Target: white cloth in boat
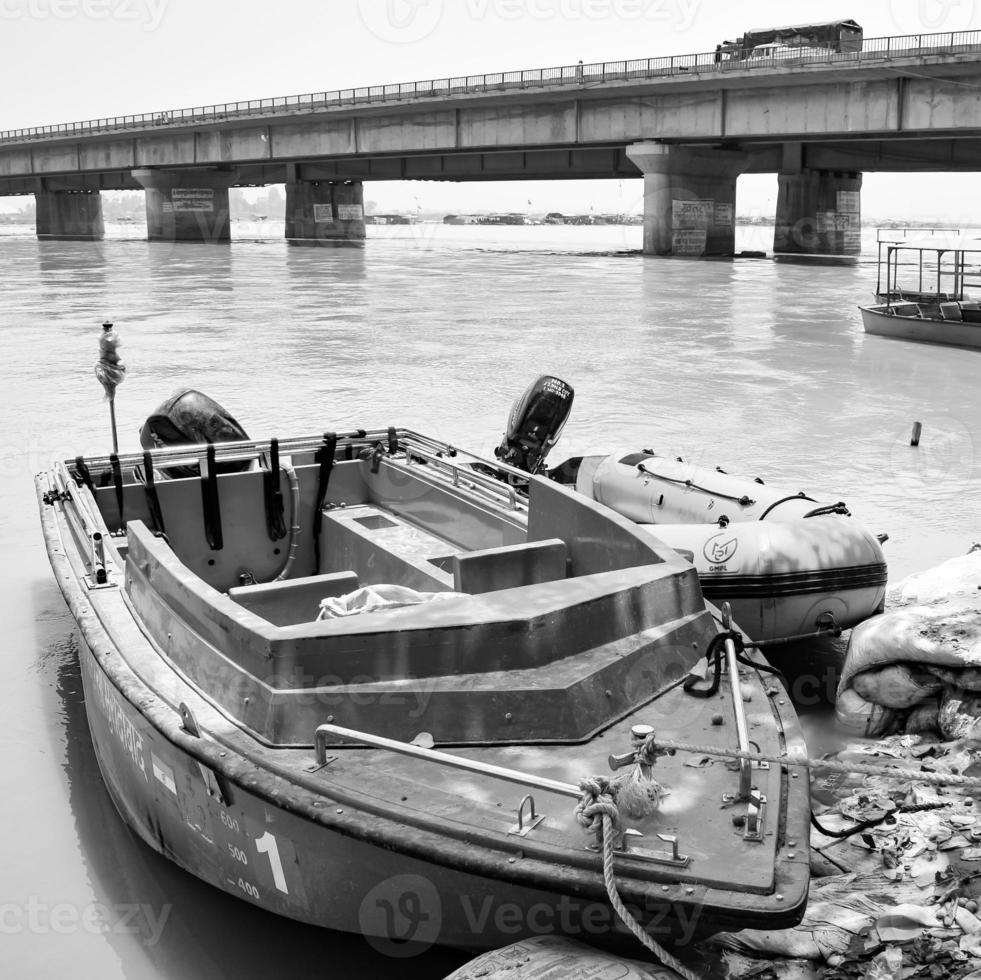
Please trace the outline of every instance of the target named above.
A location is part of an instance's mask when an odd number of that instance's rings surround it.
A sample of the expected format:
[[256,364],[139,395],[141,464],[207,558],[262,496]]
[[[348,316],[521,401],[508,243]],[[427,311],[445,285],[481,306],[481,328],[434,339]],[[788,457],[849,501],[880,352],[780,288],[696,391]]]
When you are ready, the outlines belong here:
[[465,597],[464,593],[450,591],[442,592],[420,592],[407,587],[391,584],[378,584],[365,586],[344,595],[326,598],[321,601],[318,620],[346,617],[384,610]]

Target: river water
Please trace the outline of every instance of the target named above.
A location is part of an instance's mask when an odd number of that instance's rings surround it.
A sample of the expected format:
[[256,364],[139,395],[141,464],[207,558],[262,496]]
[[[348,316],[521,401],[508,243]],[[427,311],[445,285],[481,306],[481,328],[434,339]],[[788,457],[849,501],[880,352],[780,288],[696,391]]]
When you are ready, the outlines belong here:
[[[109,449],[109,412],[92,372],[102,319],[115,320],[129,372],[117,396],[121,448],[136,448],[138,426],[156,405],[181,385],[197,387],[223,403],[255,438],[361,426],[408,425],[487,452],[498,442],[512,399],[539,373],[556,373],[577,389],[573,414],[552,463],[581,452],[650,447],[831,501],[842,500],[875,531],[887,532],[891,580],[965,552],[981,535],[981,495],[977,494],[981,353],[866,337],[856,306],[869,300],[874,283],[874,232],[862,263],[844,268],[784,265],[765,260],[706,262],[644,259],[638,227],[371,227],[366,248],[288,249],[279,226],[235,226],[229,247],[145,243],[137,226],[112,226],[104,243],[38,243],[26,227],[1,230],[0,323],[3,327],[0,516],[6,561],[0,568],[8,670],[0,697],[4,724],[0,739],[0,977],[217,978],[356,976],[441,977],[464,958],[456,952],[434,950],[408,963],[375,953],[363,940],[285,922],[207,887],[146,849],[122,824],[103,790],[84,720],[73,625],[50,573],[38,525],[31,476],[53,458]],[[738,248],[770,249],[772,228],[740,228]],[[920,447],[908,446],[913,421],[924,424]]]

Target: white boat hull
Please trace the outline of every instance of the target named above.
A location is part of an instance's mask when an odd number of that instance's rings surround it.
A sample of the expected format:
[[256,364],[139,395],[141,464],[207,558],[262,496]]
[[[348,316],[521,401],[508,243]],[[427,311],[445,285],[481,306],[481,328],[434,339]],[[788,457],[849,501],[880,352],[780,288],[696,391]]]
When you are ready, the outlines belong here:
[[981,345],[981,324],[904,315],[886,312],[890,307],[884,305],[860,307],[865,332],[870,334],[914,341],[979,349]]

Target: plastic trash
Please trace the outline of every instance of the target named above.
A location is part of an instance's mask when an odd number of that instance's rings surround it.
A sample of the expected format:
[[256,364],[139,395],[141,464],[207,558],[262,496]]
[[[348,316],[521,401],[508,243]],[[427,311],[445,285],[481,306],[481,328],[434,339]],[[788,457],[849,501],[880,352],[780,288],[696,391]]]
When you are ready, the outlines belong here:
[[451,592],[421,592],[399,585],[378,584],[365,586],[344,595],[326,598],[321,601],[318,620],[348,617],[368,613],[466,597],[463,593]]

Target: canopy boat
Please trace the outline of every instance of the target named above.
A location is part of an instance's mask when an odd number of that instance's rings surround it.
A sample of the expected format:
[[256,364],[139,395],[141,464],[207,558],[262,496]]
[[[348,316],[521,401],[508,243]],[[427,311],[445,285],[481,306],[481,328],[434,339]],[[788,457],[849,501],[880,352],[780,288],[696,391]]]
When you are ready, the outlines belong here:
[[[637,523],[642,532],[682,553],[695,565],[705,597],[716,603],[728,602],[739,625],[756,641],[767,641],[853,626],[883,609],[887,569],[881,546],[886,536],[875,536],[852,516],[843,502],[819,502],[806,494],[765,485],[763,480],[739,477],[646,450],[571,458],[547,472],[549,476]],[[497,457],[527,472],[545,473],[545,458],[558,440],[572,407],[573,389],[560,379],[545,375],[533,382],[514,404]]]
[[880,242],[876,293],[884,302],[860,308],[865,331],[871,334],[902,339],[981,349],[981,302],[969,298],[965,292],[967,286],[981,284],[978,267],[981,257],[981,240],[957,236],[947,238],[931,237],[909,241]]
[[[201,879],[246,901],[300,921],[395,940],[489,949],[524,935],[562,929],[613,940],[626,935],[608,903],[601,848],[613,848],[614,885],[633,914],[653,936],[684,938],[739,924],[783,928],[801,919],[808,886],[808,781],[801,767],[719,759],[696,767],[670,744],[710,743],[720,754],[751,746],[771,755],[804,748],[790,699],[761,659],[749,661],[703,599],[693,566],[633,523],[569,488],[468,454],[415,432],[392,428],[307,438],[178,446],[57,463],[36,479],[43,530],[54,573],[81,630],[80,656],[89,723],[105,784],[123,818],[146,843]],[[715,683],[695,699],[684,680],[711,647],[717,651]],[[524,492],[476,469],[480,465],[527,482]]]

